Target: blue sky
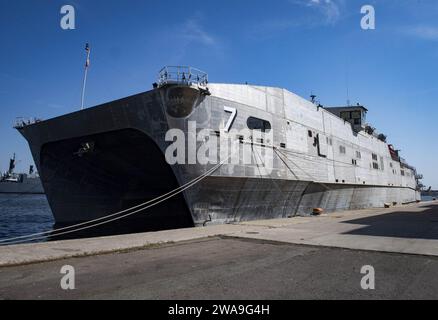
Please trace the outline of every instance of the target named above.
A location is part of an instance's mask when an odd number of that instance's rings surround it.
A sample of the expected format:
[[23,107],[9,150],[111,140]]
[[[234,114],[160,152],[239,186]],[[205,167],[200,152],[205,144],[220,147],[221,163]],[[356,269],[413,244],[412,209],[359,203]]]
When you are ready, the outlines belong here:
[[[438,189],[438,125],[438,84],[438,2],[434,0],[289,0],[267,1],[242,0],[190,1],[142,1],[138,0],[114,1],[93,0],[81,1],[12,1],[0,0],[0,113],[0,170],[5,170],[11,153],[16,152],[19,161],[18,168],[24,170],[32,162],[27,143],[11,126],[17,116],[48,118],[77,110],[79,106],[85,54],[84,43],[90,42],[92,49],[91,61],[85,104],[91,106],[150,89],[158,70],[165,65],[192,65],[208,72],[211,82],[247,83],[283,87],[306,98],[313,92],[323,105],[344,105],[347,99],[347,86],[351,103],[361,102],[369,109],[368,121],[388,136],[388,141],[403,151],[402,155],[425,176],[424,183]],[[68,3],[76,8],[76,30],[62,30],[60,8]],[[367,4],[373,5],[376,12],[376,30],[361,30],[361,7]]]

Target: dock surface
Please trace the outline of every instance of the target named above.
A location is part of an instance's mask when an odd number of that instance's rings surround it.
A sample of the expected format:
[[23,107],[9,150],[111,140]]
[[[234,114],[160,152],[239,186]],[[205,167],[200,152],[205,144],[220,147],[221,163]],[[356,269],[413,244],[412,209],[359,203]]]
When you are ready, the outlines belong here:
[[[316,217],[298,217],[287,219],[269,220],[117,236],[6,246],[0,247],[0,299],[7,299],[181,299],[350,299],[389,299],[416,298],[437,299],[438,295],[438,202],[423,203],[385,209],[371,209],[333,213]],[[61,290],[60,285],[60,269],[64,264],[75,267],[76,290]],[[376,290],[363,290],[359,284],[363,276],[360,272],[363,265],[371,265],[375,270]]]

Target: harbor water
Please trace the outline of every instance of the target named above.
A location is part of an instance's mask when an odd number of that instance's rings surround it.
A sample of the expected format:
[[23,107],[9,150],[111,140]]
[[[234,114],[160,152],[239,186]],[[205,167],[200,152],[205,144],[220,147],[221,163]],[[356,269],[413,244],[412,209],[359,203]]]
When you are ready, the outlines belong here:
[[422,201],[434,201],[432,200],[436,199],[436,197],[430,196],[422,196]]
[[[4,194],[0,193],[0,246],[13,243],[1,242],[2,240],[12,238],[31,235],[37,233],[45,232],[45,234],[23,239],[18,239],[19,243],[38,242],[105,236],[163,230],[159,226],[151,225],[145,225],[136,220],[122,219],[89,228],[82,225],[80,230],[73,230],[74,228],[66,230],[64,228],[71,225],[65,225],[56,224],[45,195],[43,194]],[[143,214],[138,212],[137,217]]]
[[[45,196],[41,194],[32,195],[16,194],[0,194],[0,239],[15,237],[52,230],[54,222],[48,203]],[[45,239],[39,239],[40,241]]]
[[[59,227],[54,225],[54,220],[45,195],[30,195],[8,194],[0,194],[0,240],[8,238],[18,237],[41,232],[47,232]],[[139,226],[125,225],[120,221],[105,228],[97,228],[91,229],[86,232],[74,233],[62,239],[89,237],[115,234],[151,231],[146,228],[139,228]],[[423,196],[422,201],[433,201],[433,196]],[[33,241],[47,241],[49,238],[41,238],[39,235],[39,239]]]

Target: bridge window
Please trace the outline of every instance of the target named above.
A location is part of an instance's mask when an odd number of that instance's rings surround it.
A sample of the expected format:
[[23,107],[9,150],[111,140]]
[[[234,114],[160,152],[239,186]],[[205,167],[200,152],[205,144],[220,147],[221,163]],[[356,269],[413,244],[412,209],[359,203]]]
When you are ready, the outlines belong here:
[[340,118],[351,123],[352,124],[356,125],[360,125],[363,123],[364,119],[364,113],[360,110],[357,110],[353,111],[341,111],[340,114]]
[[339,146],[339,149],[341,154],[345,154],[346,153],[346,149],[345,146],[341,146],[343,145]]
[[271,123],[265,120],[253,117],[249,117],[247,121],[247,125],[249,129],[254,130],[259,130],[263,132],[269,132],[271,129]]
[[361,112],[359,111],[353,111],[352,114],[352,118],[354,122],[355,125],[360,125],[361,123],[361,117],[362,119]]
[[340,114],[340,116],[343,120],[347,121],[351,118],[350,114],[351,113],[347,111],[342,111]]

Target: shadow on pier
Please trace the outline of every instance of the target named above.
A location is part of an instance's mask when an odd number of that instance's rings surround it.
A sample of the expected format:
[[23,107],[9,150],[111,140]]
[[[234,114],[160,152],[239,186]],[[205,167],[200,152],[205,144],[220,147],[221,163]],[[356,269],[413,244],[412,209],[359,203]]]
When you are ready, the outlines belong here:
[[438,203],[436,203],[426,204],[421,207],[422,211],[398,211],[385,214],[381,214],[374,216],[365,218],[355,219],[344,221],[344,223],[363,225],[365,227],[344,233],[345,234],[372,236],[393,237],[404,238],[438,240]]
[[[123,219],[86,229],[77,231],[71,233],[56,235],[56,233],[62,233],[69,230],[54,231],[47,239],[47,241],[66,240],[70,239],[87,238],[128,234],[148,232],[193,227],[193,223],[185,218],[168,220],[164,226],[161,220],[147,220],[139,218],[137,219]],[[55,224],[52,229],[54,230],[70,226],[68,224]],[[79,228],[87,226],[87,223],[86,225],[76,227]]]

